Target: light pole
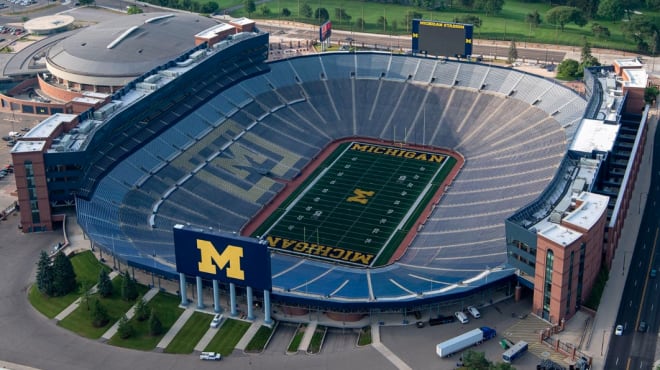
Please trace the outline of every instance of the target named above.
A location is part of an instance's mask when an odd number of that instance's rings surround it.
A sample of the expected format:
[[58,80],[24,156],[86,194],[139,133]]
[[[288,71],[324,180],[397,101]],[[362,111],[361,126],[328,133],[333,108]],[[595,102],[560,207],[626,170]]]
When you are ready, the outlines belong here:
[[638,214],[641,214],[642,196],[643,194],[647,194],[644,192],[640,192],[638,208]]

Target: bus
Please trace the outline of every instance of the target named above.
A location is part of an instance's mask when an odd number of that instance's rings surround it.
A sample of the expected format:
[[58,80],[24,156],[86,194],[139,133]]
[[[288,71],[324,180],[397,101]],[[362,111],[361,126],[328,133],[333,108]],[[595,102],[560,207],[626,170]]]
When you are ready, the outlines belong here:
[[528,343],[524,341],[520,341],[514,345],[503,353],[502,357],[505,363],[512,363],[516,359],[521,356],[527,351],[528,347]]

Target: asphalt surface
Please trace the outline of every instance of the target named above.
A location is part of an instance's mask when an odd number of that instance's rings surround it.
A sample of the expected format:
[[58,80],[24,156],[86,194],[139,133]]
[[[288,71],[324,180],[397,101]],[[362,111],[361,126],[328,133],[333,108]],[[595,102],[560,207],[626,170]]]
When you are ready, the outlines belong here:
[[[630,267],[618,312],[616,323],[624,326],[623,336],[613,336],[611,340],[605,367],[607,369],[649,369],[653,363],[658,345],[658,336],[660,320],[658,295],[660,297],[660,277],[650,278],[650,269],[660,267],[660,248],[657,244],[660,231],[660,211],[657,207],[657,202],[660,195],[660,130],[656,130],[655,138],[649,138],[649,143],[654,145],[654,153],[650,188],[648,192],[640,192],[640,197],[647,196],[646,205],[634,252],[626,257],[631,258]],[[639,332],[640,322],[645,322],[647,326],[645,332]],[[622,274],[626,271],[611,271],[609,276]]]

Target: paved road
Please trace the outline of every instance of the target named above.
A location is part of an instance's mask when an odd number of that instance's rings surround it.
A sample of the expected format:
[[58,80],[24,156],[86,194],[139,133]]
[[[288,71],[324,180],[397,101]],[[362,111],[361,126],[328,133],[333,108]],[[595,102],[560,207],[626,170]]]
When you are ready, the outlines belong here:
[[[660,211],[656,206],[660,196],[660,130],[656,130],[655,138],[649,138],[649,144],[654,145],[654,153],[650,191],[639,195],[647,198],[646,205],[634,253],[627,258],[632,258],[626,282],[626,287],[622,296],[616,323],[624,326],[624,336],[614,336],[610,342],[606,365],[606,369],[648,369],[655,359],[660,321],[659,307],[660,303],[657,298],[660,293],[660,277],[650,278],[649,273],[650,269],[660,267],[660,248],[657,244],[660,231]],[[645,333],[637,331],[640,321],[647,322],[648,328]],[[609,273],[618,275],[626,272],[617,270]]]

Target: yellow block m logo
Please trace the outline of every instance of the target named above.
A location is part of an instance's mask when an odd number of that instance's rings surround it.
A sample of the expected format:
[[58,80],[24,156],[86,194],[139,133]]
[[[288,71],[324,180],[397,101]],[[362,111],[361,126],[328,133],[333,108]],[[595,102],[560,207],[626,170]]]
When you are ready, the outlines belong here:
[[374,191],[367,191],[360,189],[356,189],[352,192],[354,192],[354,196],[348,197],[346,201],[349,202],[356,202],[365,205],[368,201],[368,197],[372,197],[375,193]]
[[221,255],[210,241],[197,239],[197,247],[200,251],[201,258],[198,264],[198,271],[216,275],[216,267],[222,270],[228,265],[226,272],[227,277],[240,280],[245,280],[244,272],[241,268],[241,259],[243,256],[243,248],[236,246],[228,245],[222,253]]

